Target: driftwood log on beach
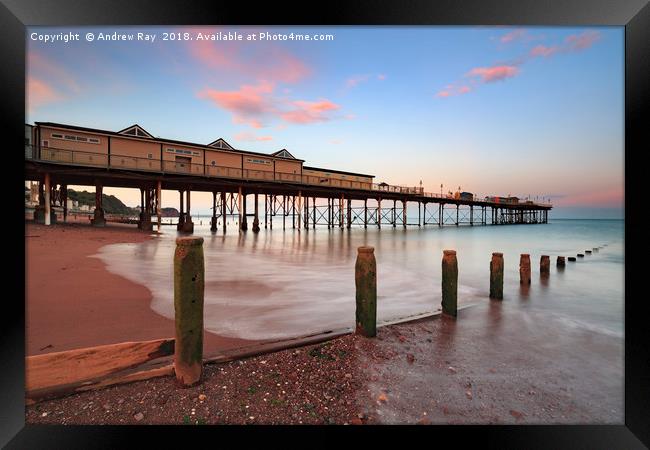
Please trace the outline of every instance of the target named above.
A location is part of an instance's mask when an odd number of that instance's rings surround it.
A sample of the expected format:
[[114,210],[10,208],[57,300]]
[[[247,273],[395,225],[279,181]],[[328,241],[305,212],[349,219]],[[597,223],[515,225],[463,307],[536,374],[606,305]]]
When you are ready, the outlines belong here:
[[[132,370],[145,363],[161,357],[174,355],[175,339],[159,339],[150,341],[113,344],[26,357],[26,397],[32,400],[66,392],[75,392],[112,384],[142,379],[142,373]],[[155,368],[159,372],[164,368]],[[165,375],[170,371],[163,371]]]

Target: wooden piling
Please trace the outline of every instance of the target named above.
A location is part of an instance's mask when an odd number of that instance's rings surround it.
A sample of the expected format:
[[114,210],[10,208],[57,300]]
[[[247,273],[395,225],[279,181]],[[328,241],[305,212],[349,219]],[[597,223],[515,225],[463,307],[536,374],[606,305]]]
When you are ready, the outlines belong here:
[[376,336],[376,311],[377,291],[376,287],[377,281],[376,266],[376,262],[374,254],[374,247],[366,246],[359,247],[355,266],[356,310],[355,314],[356,322],[356,333],[368,337],[372,337]]
[[174,367],[177,382],[184,386],[190,386],[199,382],[202,374],[203,344],[203,322],[205,271],[204,267],[203,238],[197,237],[182,237],[176,239],[176,249],[174,257],[174,291],[175,325],[176,336],[175,345]]
[[550,273],[550,257],[547,255],[542,255],[540,259],[540,274],[543,275],[549,275]]
[[442,269],[442,309],[443,313],[456,317],[457,315],[457,295],[458,273],[458,268],[456,254],[456,250],[443,250]]
[[568,261],[570,262],[574,262],[576,261],[576,257],[568,257]]
[[503,296],[504,268],[503,254],[498,252],[493,252],[490,264],[490,298],[502,300]]
[[559,267],[563,267],[566,265],[565,261],[565,257],[563,256],[558,256],[557,259],[556,266]]
[[520,259],[520,284],[531,284],[531,277],[530,254],[521,254]]

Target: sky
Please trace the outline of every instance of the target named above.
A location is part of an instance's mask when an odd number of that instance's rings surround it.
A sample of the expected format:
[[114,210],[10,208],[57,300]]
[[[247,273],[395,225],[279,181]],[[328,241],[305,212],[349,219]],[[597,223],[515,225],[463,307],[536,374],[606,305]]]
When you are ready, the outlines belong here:
[[[376,175],[375,182],[423,187],[430,192],[465,190],[480,195],[511,195],[551,200],[555,217],[623,218],[624,192],[624,27],[335,27],[29,27],[27,31],[26,92],[26,122],[47,121],[117,131],[137,123],[154,136],[206,144],[221,137],[236,148],[266,153],[285,148],[308,165]],[[139,190],[104,188],[105,193],[116,195],[131,207],[139,204]],[[207,211],[211,204],[210,193],[193,193],[192,208]],[[163,193],[162,206],[177,206],[178,196]],[[297,35],[317,36],[319,40],[296,40]],[[115,35],[126,35],[128,40],[104,40]],[[242,40],[226,40],[222,37],[241,36]]]

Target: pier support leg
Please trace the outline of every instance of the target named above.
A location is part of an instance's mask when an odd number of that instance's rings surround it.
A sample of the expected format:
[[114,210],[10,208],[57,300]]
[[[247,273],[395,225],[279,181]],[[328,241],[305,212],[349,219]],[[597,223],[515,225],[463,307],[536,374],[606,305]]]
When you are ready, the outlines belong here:
[[352,214],[351,199],[348,198],[347,201],[347,229],[351,229],[352,219]]
[[530,258],[530,254],[521,254],[520,259],[520,284],[529,285],[531,282],[531,275]]
[[295,217],[295,196],[291,196],[291,206],[292,224],[292,228],[294,229],[296,228]]
[[474,221],[473,216],[474,218],[473,209],[473,205],[470,205],[470,225],[472,226],[474,225]]
[[227,230],[226,221],[227,207],[226,194],[225,192],[221,192],[221,206],[222,210],[221,213],[222,225],[223,233],[225,234]]
[[174,370],[177,382],[182,386],[190,386],[199,382],[202,374],[203,354],[203,322],[205,271],[204,267],[203,238],[197,237],[182,237],[176,239],[176,248],[174,258],[174,298],[175,320],[175,343]]
[[188,233],[193,233],[194,229],[194,224],[192,220],[191,213],[191,189],[186,190],[186,200],[187,206],[184,221],[182,226],[181,231]]
[[38,204],[35,209],[34,214],[34,221],[38,223],[44,223],[45,213],[45,203],[44,186],[44,182],[38,181]]
[[343,229],[344,225],[344,196],[342,193],[341,196],[339,200],[339,228]]
[[[184,198],[183,191],[181,190],[179,191],[180,195],[180,205],[179,220],[177,226],[177,231],[182,231],[183,229],[183,225],[185,221],[184,202]],[[144,200],[142,198],[142,204],[144,204]],[[140,218],[142,219],[142,214],[141,212]]]
[[396,226],[396,200],[393,201],[392,218],[392,225],[394,229]]
[[51,215],[52,211],[51,208],[51,178],[49,173],[45,173],[44,178],[44,224],[48,226],[52,224]]
[[421,202],[418,201],[418,227],[422,226],[421,225]]
[[[300,190],[298,194],[297,217],[297,227],[300,231],[301,228],[302,216],[302,196]],[[295,196],[294,199],[295,201]]]
[[[100,227],[104,227],[106,223],[104,216],[104,213],[102,205],[102,199],[103,187],[101,181],[96,181],[95,203],[95,207],[94,216],[91,222],[93,226]],[[46,213],[46,220],[48,216]],[[46,188],[46,194],[47,192],[47,186]]]
[[459,204],[456,204],[456,226],[460,225],[459,224]]
[[147,186],[144,190],[144,207],[142,207],[140,219],[138,226],[139,229],[147,231],[152,231],[153,227],[151,221],[151,207],[152,201],[151,194],[152,190]]
[[439,218],[438,216],[439,222],[439,227],[441,227],[443,226],[444,214],[444,203],[440,203],[439,206]]
[[259,233],[260,229],[259,223],[258,206],[258,193],[254,193],[254,217],[252,231],[255,233]]
[[67,185],[63,185],[62,184],[61,189],[63,212],[63,219],[64,223],[67,222],[68,204]]
[[316,226],[316,222],[317,220],[316,216],[317,212],[316,203],[316,197],[313,197],[313,207],[312,205],[313,212],[312,223],[312,227],[315,231]]
[[377,218],[377,220],[378,229],[381,229],[381,220],[382,216],[381,205],[381,198],[378,198]]
[[455,317],[457,316],[457,290],[458,270],[456,254],[456,250],[443,250],[442,269],[442,311],[446,314]]
[[367,199],[364,199],[364,229],[367,229],[368,220],[367,215],[368,212],[367,207]]
[[287,217],[286,210],[286,203],[287,205],[286,199],[286,195],[283,195],[283,230],[287,229],[286,228],[286,215]]
[[242,208],[240,212],[240,230],[245,231],[247,231],[248,228],[247,223],[247,196],[246,192],[242,192],[240,195],[241,201],[241,206]]
[[550,257],[547,255],[542,255],[540,259],[540,275],[543,276],[549,276],[550,274]]
[[304,226],[305,230],[309,230],[309,197],[305,195],[304,200],[305,204],[304,205]]
[[403,228],[406,229],[407,225],[407,204],[406,200],[404,200],[402,201],[403,207],[402,218]]
[[213,232],[217,232],[217,204],[216,200],[217,194],[214,190],[212,193],[213,199],[212,213],[210,230]]
[[264,210],[265,210],[264,215],[264,220],[265,218],[264,225],[265,229],[267,229],[268,215],[268,208],[269,204],[268,200],[268,196],[266,193],[264,196],[264,203],[265,201]]
[[376,311],[377,289],[376,263],[373,247],[363,246],[358,248],[358,252],[355,267],[356,307],[355,315],[356,321],[356,333],[366,337],[372,337],[376,336]]
[[490,298],[494,299],[503,300],[503,294],[504,270],[503,254],[496,252],[492,254],[492,258],[490,264],[490,292],[489,294]]
[[161,212],[162,207],[161,206],[161,182],[159,179],[157,183],[156,194],[156,205],[157,227],[157,231],[160,232],[161,230],[162,219]]

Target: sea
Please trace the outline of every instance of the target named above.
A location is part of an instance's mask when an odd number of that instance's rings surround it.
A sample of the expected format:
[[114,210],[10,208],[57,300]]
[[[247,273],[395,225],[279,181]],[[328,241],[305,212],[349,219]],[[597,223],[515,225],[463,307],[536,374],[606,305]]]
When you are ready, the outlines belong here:
[[[283,231],[281,219],[276,218],[272,230],[262,225],[258,235],[251,231],[239,232],[233,220],[229,219],[227,232],[210,232],[208,219],[195,220],[194,235],[203,237],[205,264],[204,324],[206,330],[220,335],[253,340],[282,339],[354,326],[355,296],[354,268],[358,246],[374,246],[377,265],[378,321],[382,323],[437,311],[441,301],[441,263],[444,249],[456,250],[459,270],[458,293],[460,305],[484,305],[496,301],[489,299],[489,267],[492,251],[504,254],[504,296],[501,307],[509,312],[509,316],[523,324],[543,321],[553,333],[585,332],[622,342],[624,335],[624,221],[553,219],[546,224],[467,226],[396,226],[339,228],[293,229],[290,225]],[[136,244],[115,244],[102,247],[96,256],[106,263],[108,270],[147,287],[152,293],[151,310],[173,320],[173,258],[177,233],[174,226],[163,226],[161,234],[145,242]],[[520,254],[530,254],[533,281],[529,287],[521,287],[519,280]],[[551,256],[550,277],[540,277],[539,264],[541,255]],[[575,256],[579,253],[585,254],[575,262],[566,261],[565,269],[556,267],[557,256]]]

